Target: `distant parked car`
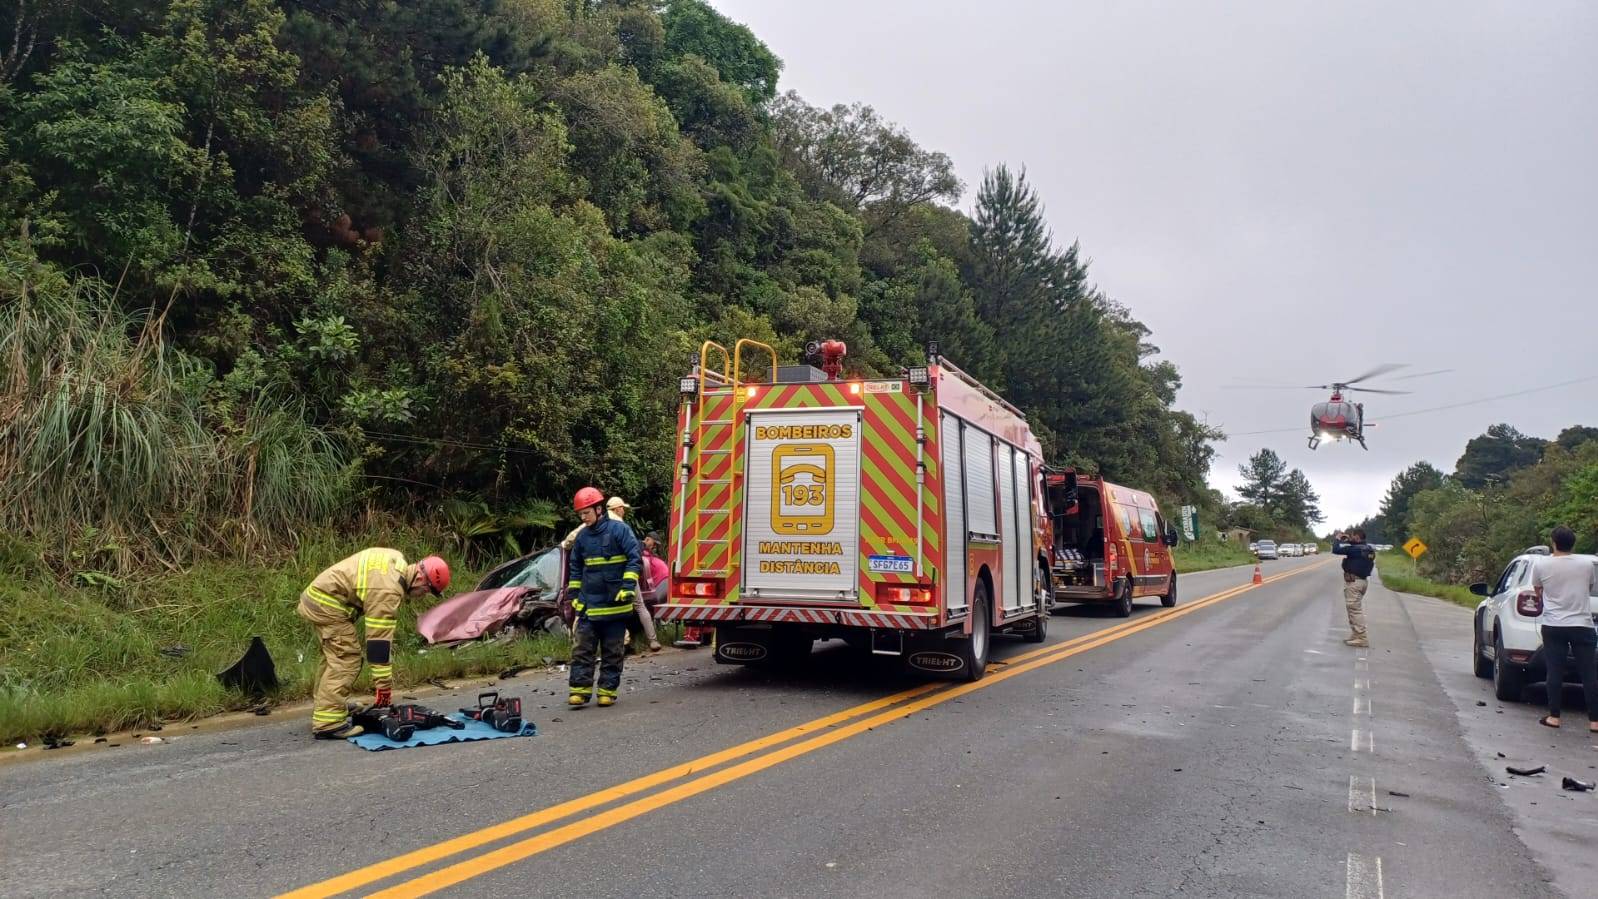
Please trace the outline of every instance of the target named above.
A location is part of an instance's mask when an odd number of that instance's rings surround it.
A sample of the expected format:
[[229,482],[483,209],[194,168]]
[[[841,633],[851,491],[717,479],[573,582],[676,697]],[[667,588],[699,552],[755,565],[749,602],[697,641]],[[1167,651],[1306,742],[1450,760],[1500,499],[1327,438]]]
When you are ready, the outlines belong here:
[[1318,543],[1304,544],[1306,554],[1311,555],[1316,555],[1319,551]]
[[1251,541],[1248,545],[1249,551],[1252,553],[1257,553],[1258,551],[1259,543],[1256,541]]
[[1277,545],[1271,540],[1260,540],[1255,551],[1259,560],[1275,560],[1279,558]]
[[[1550,555],[1547,546],[1530,547],[1511,561],[1494,584],[1478,583],[1470,585],[1471,592],[1484,598],[1478,605],[1474,619],[1473,670],[1477,677],[1493,679],[1495,696],[1502,701],[1519,701],[1525,685],[1541,681],[1546,668],[1543,660],[1540,621],[1544,605],[1532,585],[1532,566],[1539,557]],[[1589,599],[1593,619],[1598,623],[1598,595]],[[1567,677],[1574,677],[1574,659],[1566,656]],[[1598,565],[1598,556],[1581,556]]]

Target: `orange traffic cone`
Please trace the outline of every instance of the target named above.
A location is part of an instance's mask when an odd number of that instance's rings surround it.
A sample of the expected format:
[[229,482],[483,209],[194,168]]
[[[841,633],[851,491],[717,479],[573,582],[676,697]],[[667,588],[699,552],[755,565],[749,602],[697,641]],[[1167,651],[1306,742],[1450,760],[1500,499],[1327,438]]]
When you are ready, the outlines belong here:
[[1256,564],[1253,575],[1252,582],[1255,585],[1263,585],[1263,579],[1260,565]]

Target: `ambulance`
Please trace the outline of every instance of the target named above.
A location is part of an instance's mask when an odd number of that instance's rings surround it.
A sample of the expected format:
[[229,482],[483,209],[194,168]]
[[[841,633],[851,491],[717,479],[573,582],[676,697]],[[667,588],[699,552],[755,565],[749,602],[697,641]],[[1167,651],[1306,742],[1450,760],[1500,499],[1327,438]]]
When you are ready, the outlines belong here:
[[1167,608],[1177,603],[1177,580],[1170,549],[1177,544],[1176,528],[1164,519],[1152,494],[1067,470],[1045,472],[1052,538],[1051,565],[1053,598],[1056,603],[1108,603],[1120,617],[1131,616],[1136,598],[1155,597]]
[[731,351],[707,341],[691,373],[682,379],[669,549],[672,590],[657,617],[715,628],[719,663],[796,662],[808,658],[815,640],[839,638],[928,675],[974,680],[984,675],[994,635],[1005,633],[1042,643],[1050,615],[1050,523],[1046,515],[1041,446],[1019,410],[929,348],[927,363],[881,379],[843,375],[844,343],[812,343],[806,351],[822,365],[780,366],[771,346],[740,339]]

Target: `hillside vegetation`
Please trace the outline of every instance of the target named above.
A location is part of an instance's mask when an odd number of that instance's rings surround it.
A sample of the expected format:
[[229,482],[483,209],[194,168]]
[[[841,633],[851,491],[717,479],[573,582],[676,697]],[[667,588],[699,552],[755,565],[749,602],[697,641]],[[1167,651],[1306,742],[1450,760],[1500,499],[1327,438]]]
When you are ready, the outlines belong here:
[[1172,406],[1180,377],[1130,311],[1093,286],[1084,250],[1056,243],[1024,170],[996,163],[981,181],[970,217],[952,208],[966,191],[949,161],[864,105],[819,108],[779,89],[780,62],[756,36],[698,1],[433,0],[396,5],[334,0],[63,0],[22,5],[0,65],[0,312],[19,332],[0,350],[0,402],[8,409],[0,459],[6,497],[0,527],[38,546],[56,572],[125,574],[137,564],[182,565],[200,556],[292,547],[302,525],[339,518],[370,503],[408,510],[453,499],[479,511],[462,529],[491,534],[503,520],[549,521],[547,503],[590,481],[635,500],[647,518],[662,519],[669,490],[675,377],[703,338],[761,337],[793,359],[808,338],[838,336],[850,342],[850,370],[879,374],[920,359],[927,340],[1026,408],[1056,461],[1079,463],[1173,498],[1202,499],[1212,433]]
[[[1598,553],[1598,427],[1569,426],[1551,440],[1526,435],[1506,424],[1498,424],[1470,441],[1451,474],[1446,474],[1426,461],[1419,462],[1394,477],[1377,516],[1362,523],[1372,541],[1401,545],[1411,537],[1419,537],[1429,548],[1418,560],[1417,575],[1444,585],[1465,585],[1480,581],[1493,582],[1509,560],[1529,546],[1549,544],[1551,530],[1558,525],[1570,526],[1577,534],[1576,552]],[[1450,594],[1450,598],[1473,605],[1463,591]]]
[[[256,631],[295,674],[305,635],[290,618],[294,595],[317,569],[364,542],[446,553],[464,573],[555,535],[569,492],[587,482],[632,499],[645,526],[664,522],[671,477],[676,378],[703,339],[771,341],[789,361],[812,338],[846,339],[850,373],[883,374],[922,360],[928,341],[1026,410],[1054,462],[1074,465],[1213,511],[1220,498],[1204,485],[1216,433],[1173,406],[1181,377],[1130,310],[1095,286],[1084,247],[1057,239],[1022,165],[993,159],[978,185],[962,184],[951,162],[863,103],[822,107],[779,89],[781,63],[755,35],[698,0],[40,0],[17,5],[0,22],[0,611],[1,731],[114,724],[130,715],[198,713],[230,702],[207,678]],[[402,673],[435,670],[408,655]],[[1068,206],[1054,222],[1071,234]]]

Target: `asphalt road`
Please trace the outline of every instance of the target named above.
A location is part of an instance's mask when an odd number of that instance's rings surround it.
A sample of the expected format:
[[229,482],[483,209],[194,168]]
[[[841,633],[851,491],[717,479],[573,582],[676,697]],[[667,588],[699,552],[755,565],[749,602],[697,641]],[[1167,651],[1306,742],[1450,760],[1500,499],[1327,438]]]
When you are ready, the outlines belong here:
[[[0,767],[0,896],[81,895],[151,896],[356,895],[810,896],[820,895],[1433,897],[1595,895],[1588,857],[1598,840],[1598,794],[1563,794],[1561,773],[1594,780],[1595,742],[1574,726],[1557,733],[1535,726],[1535,706],[1499,704],[1469,670],[1468,611],[1373,586],[1367,602],[1374,648],[1346,648],[1337,566],[1325,557],[1265,563],[1266,585],[1247,589],[1249,568],[1183,576],[1180,605],[1170,613],[1146,600],[1129,621],[1097,608],[1069,607],[1056,616],[1045,647],[1000,639],[988,677],[974,685],[932,684],[895,675],[833,643],[819,648],[808,672],[792,676],[715,665],[704,650],[630,661],[620,705],[567,712],[559,674],[535,673],[498,686],[527,698],[539,737],[376,753],[309,740],[298,715],[219,732],[193,732],[160,746],[104,747]],[[1523,760],[1550,765],[1545,777],[1511,778],[1502,767]],[[468,696],[426,700],[453,709]]]

